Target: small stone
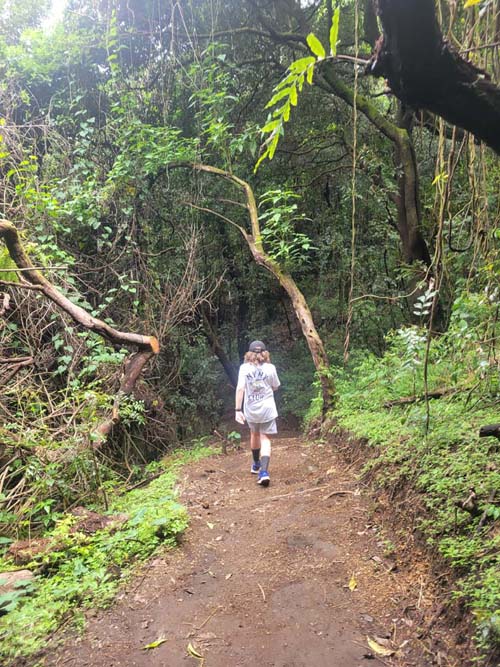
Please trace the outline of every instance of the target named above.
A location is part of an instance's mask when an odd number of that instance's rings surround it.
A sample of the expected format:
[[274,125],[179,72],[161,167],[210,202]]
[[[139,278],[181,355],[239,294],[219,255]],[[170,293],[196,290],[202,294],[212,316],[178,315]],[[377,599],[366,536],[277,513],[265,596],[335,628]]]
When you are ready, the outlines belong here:
[[3,595],[11,592],[15,590],[20,590],[20,582],[27,583],[34,579],[34,574],[29,570],[18,570],[16,571],[0,572],[0,594]]

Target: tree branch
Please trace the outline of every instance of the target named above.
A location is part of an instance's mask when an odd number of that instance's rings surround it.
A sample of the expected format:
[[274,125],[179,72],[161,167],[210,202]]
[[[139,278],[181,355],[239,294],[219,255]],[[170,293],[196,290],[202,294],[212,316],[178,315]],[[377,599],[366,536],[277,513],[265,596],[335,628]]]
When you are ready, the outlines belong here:
[[213,33],[201,34],[197,36],[200,39],[205,39],[212,40],[221,37],[229,36],[230,37],[243,34],[249,34],[264,37],[276,42],[287,43],[291,42],[300,43],[306,45],[307,43],[305,38],[301,35],[293,33],[280,33],[267,26],[266,25],[267,31],[251,27],[244,27],[218,31]]
[[426,109],[442,117],[446,120],[472,133],[500,154],[500,88],[492,83],[488,74],[460,56],[444,39],[437,21],[434,0],[378,0],[378,12],[383,28],[383,35],[376,46],[367,70],[372,75],[386,77],[394,94],[404,103],[416,109]]
[[[101,424],[97,429],[98,439],[93,445],[99,446],[109,433],[112,427],[120,421],[119,410],[119,396],[130,394],[134,389],[136,382],[146,363],[159,352],[159,343],[155,336],[146,336],[117,330],[101,320],[90,315],[86,310],[72,302],[44,277],[32,264],[21,243],[18,232],[14,225],[6,220],[0,220],[0,237],[4,240],[11,258],[22,273],[24,280],[39,290],[50,300],[58,306],[65,312],[77,323],[100,336],[115,345],[132,346],[138,347],[138,351],[130,356],[125,362],[123,375],[121,380],[120,389],[113,408],[112,417]],[[22,287],[27,285],[13,283],[17,287]]]

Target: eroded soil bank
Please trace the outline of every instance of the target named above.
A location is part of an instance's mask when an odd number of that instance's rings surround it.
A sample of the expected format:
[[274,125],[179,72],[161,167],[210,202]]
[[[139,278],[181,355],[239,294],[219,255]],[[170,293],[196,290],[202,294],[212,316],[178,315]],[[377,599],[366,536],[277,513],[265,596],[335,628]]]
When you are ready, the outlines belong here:
[[[380,664],[402,667],[439,665],[461,667],[467,663],[455,652],[453,638],[435,627],[432,636],[422,630],[438,602],[432,598],[431,577],[425,564],[416,559],[409,568],[390,552],[390,533],[373,524],[369,493],[327,444],[311,444],[301,437],[281,437],[274,442],[270,488],[262,489],[249,472],[251,458],[245,448],[185,467],[180,480],[180,500],[188,506],[192,521],[179,549],[159,553],[121,593],[111,609],[90,613],[83,637],[70,636],[62,647],[48,652],[42,662],[48,667],[160,666],[247,667],[361,667]],[[382,656],[367,639],[379,638],[379,647],[396,653]],[[167,640],[154,649],[143,648],[161,638]],[[188,654],[189,644],[203,657],[205,661]]]

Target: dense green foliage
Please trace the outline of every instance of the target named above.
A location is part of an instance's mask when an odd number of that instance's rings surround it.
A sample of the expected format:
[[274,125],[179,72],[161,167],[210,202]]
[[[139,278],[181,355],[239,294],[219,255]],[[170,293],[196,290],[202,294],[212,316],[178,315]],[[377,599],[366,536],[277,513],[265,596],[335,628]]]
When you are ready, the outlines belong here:
[[[425,361],[426,332],[416,327],[400,329],[390,337],[388,348],[381,359],[369,353],[354,364],[352,370],[341,372],[338,383],[341,399],[337,414],[338,424],[368,443],[363,451],[365,459],[362,474],[385,492],[390,512],[404,520],[403,541],[411,542],[420,533],[435,553],[440,553],[454,568],[459,578],[457,594],[463,596],[475,615],[479,642],[484,647],[500,639],[498,609],[500,594],[498,571],[500,549],[499,536],[494,525],[500,514],[494,493],[500,486],[496,440],[478,438],[479,426],[496,421],[498,413],[498,372],[493,361],[491,339],[499,331],[484,325],[497,308],[486,293],[456,300],[448,332],[431,343],[429,358],[429,392],[445,391],[440,398],[416,401],[404,406],[389,403],[403,397],[424,397],[423,372]],[[477,494],[477,512],[473,515],[458,506],[469,496],[471,487]]]
[[[478,426],[499,420],[498,352],[500,180],[499,159],[469,136],[435,118],[403,108],[378,80],[361,75],[374,41],[371,3],[352,0],[309,2],[127,0],[69,0],[59,23],[43,24],[49,2],[0,1],[0,170],[3,216],[14,223],[34,265],[72,301],[121,331],[156,336],[161,351],[148,362],[129,393],[120,390],[135,347],[110,343],[76,322],[36,289],[27,288],[3,244],[0,248],[0,522],[7,541],[40,533],[60,525],[62,513],[79,503],[105,507],[123,485],[138,482],[149,464],[170,449],[218,427],[233,402],[232,375],[253,337],[267,341],[281,378],[280,413],[311,420],[320,412],[313,362],[290,299],[276,279],[255,262],[243,233],[250,234],[249,212],[241,191],[226,178],[192,169],[192,163],[205,163],[249,182],[258,206],[263,248],[302,291],[328,354],[339,395],[338,417],[343,426],[370,439],[365,473],[395,494],[403,487],[420,502],[401,502],[401,512],[419,510],[413,526],[461,577],[460,592],[476,612],[483,651],[495,643],[495,560],[498,523],[498,454],[491,441],[477,439]],[[439,18],[451,42],[467,53],[498,82],[500,69],[495,2],[467,8],[461,3],[439,3]],[[386,408],[384,401],[423,396],[437,388],[448,391],[442,398]],[[472,486],[477,494],[480,517],[455,508]],[[96,434],[112,413],[115,425],[102,442]]]

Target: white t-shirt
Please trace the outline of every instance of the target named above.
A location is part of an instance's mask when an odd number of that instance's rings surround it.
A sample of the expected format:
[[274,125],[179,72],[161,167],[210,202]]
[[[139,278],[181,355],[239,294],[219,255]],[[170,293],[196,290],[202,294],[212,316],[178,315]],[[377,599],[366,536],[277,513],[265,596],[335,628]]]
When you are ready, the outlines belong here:
[[274,391],[281,385],[274,365],[270,363],[265,363],[261,365],[256,365],[249,363],[245,363],[240,366],[238,380],[237,389],[245,389],[244,413],[247,421],[254,423],[263,423],[271,421],[277,417],[277,411],[274,396]]

